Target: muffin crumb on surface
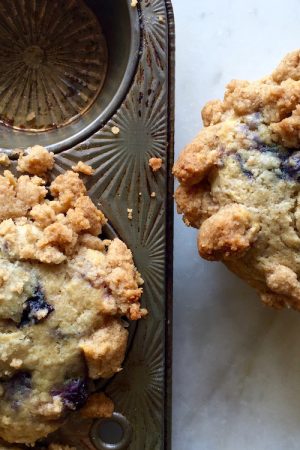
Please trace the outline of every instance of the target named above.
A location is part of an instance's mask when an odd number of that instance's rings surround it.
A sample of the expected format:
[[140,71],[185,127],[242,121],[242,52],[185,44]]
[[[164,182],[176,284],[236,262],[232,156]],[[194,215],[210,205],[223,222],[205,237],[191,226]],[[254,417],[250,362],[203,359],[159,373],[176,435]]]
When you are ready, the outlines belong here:
[[86,164],[81,161],[80,161],[74,166],[72,166],[72,170],[75,172],[84,174],[89,176],[93,174],[94,172],[93,168],[90,166]]
[[0,153],[0,165],[2,166],[6,166],[6,167],[10,165],[11,163],[11,162],[7,154],[3,153]]
[[114,135],[118,135],[120,132],[120,128],[116,126],[113,126],[111,129],[111,130]]
[[129,220],[132,220],[133,218],[133,209],[129,208],[127,208],[127,216]]
[[34,111],[33,111],[29,113],[28,113],[26,117],[26,122],[29,122],[35,119],[36,115]]
[[162,166],[162,159],[160,158],[156,158],[154,157],[149,159],[149,165],[153,172],[159,171]]

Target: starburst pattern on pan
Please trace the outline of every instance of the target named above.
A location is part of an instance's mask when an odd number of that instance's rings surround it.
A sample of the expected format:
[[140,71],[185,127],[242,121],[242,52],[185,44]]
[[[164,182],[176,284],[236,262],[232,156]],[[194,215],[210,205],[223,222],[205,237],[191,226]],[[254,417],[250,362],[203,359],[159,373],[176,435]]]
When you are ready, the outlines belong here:
[[[113,383],[108,386],[107,392],[110,397],[115,401],[116,407],[120,412],[125,414],[135,429],[143,430],[147,431],[148,446],[152,438],[157,439],[157,435],[161,430],[162,426],[161,419],[161,412],[163,401],[164,356],[163,353],[163,342],[161,338],[163,330],[161,325],[157,322],[153,321],[150,327],[144,322],[139,324],[136,338],[133,344],[132,357],[126,361],[123,371],[117,375]],[[144,448],[143,443],[144,436],[135,434],[133,448]]]
[[[144,167],[144,171],[136,173],[136,180],[140,176],[142,185],[138,191],[134,185],[114,190],[112,196],[112,189],[106,189],[100,197],[91,177],[85,177],[87,185],[91,185],[89,191],[90,196],[100,209],[104,212],[117,235],[126,242],[133,252],[135,263],[142,274],[145,283],[144,290],[143,303],[150,311],[150,315],[161,315],[161,310],[165,296],[161,294],[161,287],[164,281],[165,247],[165,238],[164,229],[165,213],[164,196],[160,187],[164,174],[153,175],[148,167]],[[55,167],[55,174],[70,169],[74,162],[74,154],[69,154],[70,158],[61,155],[59,165]],[[132,211],[132,219],[128,219],[128,209]],[[148,179],[142,175],[149,170]],[[112,182],[116,182],[113,177]],[[155,197],[150,196],[154,193]]]
[[[165,301],[166,194],[166,174],[168,159],[168,98],[167,43],[168,21],[165,0],[143,0],[139,2],[144,37],[141,56],[134,81],[125,101],[109,122],[98,132],[89,139],[72,150],[58,154],[58,165],[65,169],[69,168],[81,160],[91,165],[95,170],[94,176],[85,178],[92,200],[102,208],[116,234],[124,240],[133,253],[135,262],[145,282],[142,303],[149,311],[149,316],[138,323],[124,365],[124,369],[106,385],[106,392],[115,401],[116,411],[124,414],[129,420],[133,428],[132,442],[129,450],[158,450],[163,447],[164,394],[164,351],[165,325],[164,321]],[[155,174],[148,165],[150,157],[162,158],[163,167]],[[128,209],[132,211],[128,217]]]
[[[104,128],[85,143],[76,148],[77,152],[73,150],[65,152],[60,157],[63,164],[71,166],[80,159],[89,163],[95,170],[95,174],[89,181],[92,195],[97,194],[100,198],[105,192],[114,197],[124,191],[133,192],[155,191],[155,180],[159,182],[164,175],[164,168],[154,177],[149,167],[149,158],[154,157],[165,159],[167,144],[167,125],[165,121],[166,107],[164,81],[140,69],[137,78],[141,78],[140,82],[135,84],[122,106],[115,116]],[[118,128],[119,132],[116,136],[112,131],[113,126]]]
[[82,0],[34,0],[30,1],[18,0],[2,0],[0,6],[0,121],[17,129],[36,130],[49,130],[69,123],[87,110],[97,97],[103,84],[106,73],[107,57],[106,43],[97,18]]
[[147,61],[155,61],[158,67],[163,70],[167,63],[165,56],[166,31],[165,23],[167,20],[165,6],[160,0],[143,0],[144,6],[142,11],[144,22],[144,36],[146,57]]
[[[153,314],[161,314],[161,310],[157,308],[159,302],[161,308],[164,296],[160,291],[163,284],[164,274],[164,252],[165,248],[164,223],[165,218],[164,199],[165,194],[163,188],[165,177],[165,160],[167,148],[167,136],[165,88],[163,74],[154,66],[145,70],[145,65],[141,65],[138,70],[135,84],[121,108],[110,122],[97,134],[83,145],[78,146],[76,152],[66,152],[60,156],[62,165],[66,168],[72,166],[77,160],[82,160],[92,165],[95,170],[94,176],[87,179],[90,194],[94,201],[100,205],[118,235],[125,240],[133,252],[135,261],[145,280],[145,293],[143,301]],[[158,157],[163,159],[163,166],[161,170],[154,174],[148,165],[150,157]],[[127,218],[127,209],[132,209],[132,221]],[[112,131],[113,126],[118,127],[119,133],[115,135]]]

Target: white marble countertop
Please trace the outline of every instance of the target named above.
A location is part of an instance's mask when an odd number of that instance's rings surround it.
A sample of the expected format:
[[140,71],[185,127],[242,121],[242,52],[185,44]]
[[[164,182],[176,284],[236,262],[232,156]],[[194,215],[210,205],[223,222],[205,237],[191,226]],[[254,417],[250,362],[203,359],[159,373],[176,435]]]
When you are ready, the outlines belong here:
[[[184,226],[178,215],[175,220],[174,324],[173,405],[173,450],[300,450],[300,314],[291,311],[277,312],[263,307],[255,293],[220,264],[200,261],[196,248],[196,232]],[[240,0],[173,0],[176,23],[177,47],[176,92],[176,153],[194,136],[201,126],[200,109],[207,100],[222,97],[226,83],[233,78],[254,79],[269,73],[287,52],[300,47],[300,0],[252,0],[248,2]]]

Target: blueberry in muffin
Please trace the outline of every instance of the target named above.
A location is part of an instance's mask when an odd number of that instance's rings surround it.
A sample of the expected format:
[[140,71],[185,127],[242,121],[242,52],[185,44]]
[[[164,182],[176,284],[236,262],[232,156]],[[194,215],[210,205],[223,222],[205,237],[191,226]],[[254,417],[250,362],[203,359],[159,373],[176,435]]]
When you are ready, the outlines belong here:
[[223,101],[211,101],[204,108],[202,114],[204,127],[197,137],[184,149],[174,167],[174,173],[180,183],[175,196],[179,213],[183,213],[185,223],[199,229],[198,242],[199,254],[206,259],[223,261],[227,267],[256,289],[264,303],[276,308],[290,307],[300,310],[300,50],[287,55],[271,75],[254,82],[233,80],[227,87]]
[[37,145],[19,158],[17,170],[31,174],[17,177],[7,170],[0,177],[0,438],[10,443],[33,443],[61,426],[69,414],[85,406],[89,396],[89,379],[108,378],[120,370],[124,357],[128,334],[121,320],[122,315],[136,321],[147,313],[139,305],[142,280],[134,265],[131,252],[120,239],[104,240],[98,237],[107,220],[91,201],[84,185],[77,172],[91,172],[82,165],[55,178],[47,189],[45,183],[45,175],[54,165],[53,155]]

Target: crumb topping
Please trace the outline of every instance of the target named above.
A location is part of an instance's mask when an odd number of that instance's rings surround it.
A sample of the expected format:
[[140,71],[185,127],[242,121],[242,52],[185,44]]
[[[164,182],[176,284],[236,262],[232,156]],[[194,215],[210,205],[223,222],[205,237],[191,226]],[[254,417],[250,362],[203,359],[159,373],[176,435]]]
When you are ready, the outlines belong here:
[[133,209],[131,208],[127,208],[127,216],[129,220],[132,220],[133,218]]
[[114,135],[118,135],[120,132],[120,131],[119,127],[115,126],[114,125],[111,129],[111,130]]
[[180,183],[175,195],[178,211],[183,214],[185,223],[199,229],[198,246],[200,255],[209,260],[222,260],[233,271],[258,290],[264,303],[275,308],[291,307],[300,310],[300,162],[300,50],[287,55],[271,75],[256,81],[233,80],[228,84],[223,100],[212,100],[205,105],[202,112],[204,127],[191,143],[183,150],[174,166],[173,171]]
[[11,164],[10,160],[7,154],[3,153],[0,153],[0,165],[7,167]]
[[162,165],[162,159],[160,158],[154,158],[154,157],[149,159],[149,165],[153,172],[155,172],[161,169]]
[[84,406],[80,412],[81,416],[85,418],[111,418],[114,411],[114,403],[103,393],[96,393],[91,395]]
[[81,161],[80,161],[74,166],[72,166],[72,170],[75,172],[90,176],[91,175],[95,172],[94,171],[92,167],[86,164]]
[[89,373],[89,377],[93,379],[104,378],[109,378],[115,373],[121,371],[121,365],[124,358],[128,335],[128,333],[120,323],[114,321],[110,325],[98,330],[89,338],[81,341],[80,346],[87,362]]
[[17,170],[20,172],[25,172],[34,175],[43,176],[50,170],[54,167],[54,154],[47,151],[44,147],[37,145],[27,148],[24,154],[19,157],[18,161]]
[[78,174],[70,171],[58,176],[50,185],[50,191],[55,200],[46,200],[47,191],[44,180],[35,176],[31,178],[26,175],[16,178],[9,171],[5,171],[4,176],[0,176],[0,221],[0,235],[9,247],[10,252],[15,258],[37,260],[41,262],[58,264],[77,251],[79,238],[81,234],[87,233],[93,236],[97,236],[101,233],[102,227],[106,222],[104,215],[93,203],[87,195],[86,189]]

